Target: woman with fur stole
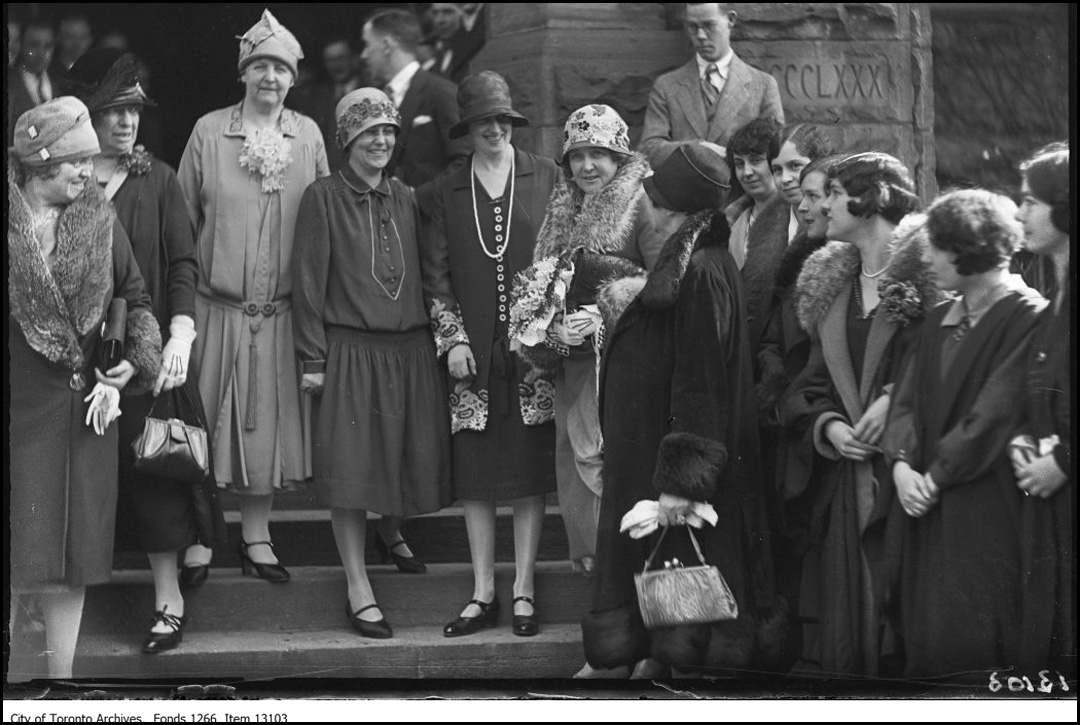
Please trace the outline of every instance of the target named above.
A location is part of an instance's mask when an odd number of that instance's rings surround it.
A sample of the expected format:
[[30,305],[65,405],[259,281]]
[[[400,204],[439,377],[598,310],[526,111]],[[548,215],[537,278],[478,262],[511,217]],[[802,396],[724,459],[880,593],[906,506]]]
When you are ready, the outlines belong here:
[[[664,674],[668,668],[715,673],[761,666],[774,637],[767,612],[774,605],[769,543],[760,470],[752,362],[746,323],[746,303],[738,268],[728,248],[730,230],[721,208],[730,179],[720,148],[701,141],[679,147],[643,185],[651,201],[651,216],[678,222],[649,277],[606,284],[600,296],[608,337],[601,368],[600,408],[605,444],[596,582],[591,610],[582,623],[586,657],[591,668],[612,669],[641,663],[636,676]],[[706,563],[718,567],[730,588],[739,612],[734,620],[647,630],[640,613],[634,578],[658,543],[658,528],[670,526],[655,556],[656,565],[676,560],[693,567],[700,563],[684,524],[710,508],[719,518],[714,526],[704,525],[695,533]]]
[[603,339],[602,321],[596,306],[596,293],[603,282],[643,273],[655,259],[659,248],[638,222],[644,197],[640,181],[651,171],[643,155],[630,152],[627,123],[609,106],[594,104],[576,110],[566,121],[561,176],[551,195],[537,240],[533,265],[518,275],[514,286],[510,325],[511,346],[534,368],[536,383],[553,382],[555,395],[553,415],[556,427],[556,475],[559,504],[567,531],[570,554],[576,568],[588,576],[594,568],[596,533],[602,487],[600,473],[602,459],[597,404],[596,368]]
[[811,334],[810,358],[781,403],[781,421],[793,436],[809,436],[822,466],[808,487],[810,548],[804,560],[799,606],[808,621],[799,669],[832,674],[878,675],[883,642],[881,619],[872,589],[880,575],[884,522],[892,498],[891,483],[879,443],[883,432],[893,383],[916,327],[940,296],[921,258],[923,233],[920,219],[903,220],[919,206],[910,174],[899,160],[884,153],[863,153],[848,157],[832,169],[823,208],[830,243],[806,260],[796,288],[796,310],[801,326]]

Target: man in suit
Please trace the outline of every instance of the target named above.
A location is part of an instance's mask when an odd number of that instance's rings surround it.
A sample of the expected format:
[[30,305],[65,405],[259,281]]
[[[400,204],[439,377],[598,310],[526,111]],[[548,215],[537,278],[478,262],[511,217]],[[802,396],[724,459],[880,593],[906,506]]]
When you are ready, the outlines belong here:
[[335,111],[338,101],[348,93],[361,86],[355,53],[351,42],[343,36],[330,39],[323,47],[322,59],[326,77],[304,86],[296,88],[290,95],[297,109],[314,120],[322,131],[331,172],[336,171],[345,164],[344,154],[338,149],[336,141],[336,120]]
[[361,56],[375,82],[385,84],[384,89],[401,113],[401,127],[389,168],[390,172],[415,190],[419,209],[426,214],[434,199],[432,182],[450,170],[463,164],[472,149],[468,137],[452,141],[449,136],[450,128],[459,121],[455,83],[421,68],[417,58],[417,49],[422,39],[420,24],[414,13],[393,9],[376,12],[365,24],[363,30],[364,49]]
[[50,75],[49,68],[55,45],[55,36],[52,25],[46,20],[38,18],[27,22],[22,32],[19,56],[12,67],[8,69],[6,88],[7,92],[7,130],[8,146],[12,143],[15,123],[21,115],[32,108],[53,98],[56,79]]
[[432,22],[432,35],[431,42],[435,52],[434,56],[424,67],[459,84],[470,72],[470,62],[485,44],[486,36],[482,12],[482,4],[468,4],[472,12],[466,15],[465,4],[455,3],[432,3],[429,11]]
[[736,13],[723,3],[686,3],[683,28],[692,43],[695,55],[688,63],[657,78],[649,95],[640,147],[656,169],[679,144],[693,140],[705,140],[726,147],[732,134],[754,118],[771,115],[782,123],[784,119],[778,85],[772,76],[751,67],[735,55],[730,44],[730,32],[736,21]]

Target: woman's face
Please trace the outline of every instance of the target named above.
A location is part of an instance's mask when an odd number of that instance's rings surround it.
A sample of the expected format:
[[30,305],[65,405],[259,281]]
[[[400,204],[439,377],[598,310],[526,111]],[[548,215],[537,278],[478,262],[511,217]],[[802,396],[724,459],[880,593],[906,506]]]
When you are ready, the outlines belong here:
[[1051,220],[1051,205],[1034,197],[1025,178],[1022,187],[1022,200],[1015,218],[1023,225],[1025,237],[1024,248],[1029,251],[1036,254],[1051,254],[1060,249],[1063,243],[1067,248],[1069,237],[1054,226]]
[[841,183],[834,179],[829,184],[828,193],[821,203],[820,209],[822,214],[827,220],[826,236],[830,239],[852,243],[856,241],[865,220],[851,213],[849,209],[849,203],[852,199]]
[[510,143],[512,135],[512,123],[510,117],[505,115],[498,115],[474,121],[469,124],[469,134],[473,140],[475,151],[480,154],[493,157],[499,156],[507,147]]
[[779,154],[771,163],[771,169],[775,183],[789,205],[794,206],[798,205],[802,197],[802,192],[799,181],[800,172],[811,160],[799,152],[793,142],[787,141],[781,146]]
[[605,149],[594,147],[583,147],[569,152],[569,161],[572,178],[581,190],[587,194],[595,193],[604,187],[615,175],[619,168],[614,156]]
[[41,200],[47,204],[59,206],[70,204],[85,190],[87,184],[93,176],[93,164],[92,157],[86,157],[69,162],[58,163],[58,174],[50,178],[39,177],[38,188]]
[[139,126],[141,107],[133,104],[106,109],[93,117],[93,126],[97,134],[103,156],[116,156],[133,152]]
[[797,207],[797,211],[801,220],[805,223],[808,237],[812,239],[825,239],[829,220],[823,215],[821,207],[826,195],[826,185],[827,177],[823,172],[814,171],[805,175],[800,185],[802,197]]
[[289,90],[294,82],[292,71],[283,62],[269,58],[259,58],[247,65],[241,75],[241,79],[246,89],[245,99],[255,105],[270,108],[278,108],[282,107]]
[[380,124],[366,129],[355,138],[349,146],[348,152],[350,165],[361,174],[368,175],[373,175],[383,170],[389,162],[396,140],[396,128],[389,124]]
[[957,272],[955,263],[956,257],[955,253],[942,250],[937,247],[931,242],[925,245],[922,257],[929,267],[929,272],[932,277],[936,287],[944,291],[963,291],[967,278]]
[[733,154],[736,177],[747,194],[757,202],[763,202],[772,197],[776,190],[775,183],[769,163],[764,154],[757,153],[747,154],[737,154]]

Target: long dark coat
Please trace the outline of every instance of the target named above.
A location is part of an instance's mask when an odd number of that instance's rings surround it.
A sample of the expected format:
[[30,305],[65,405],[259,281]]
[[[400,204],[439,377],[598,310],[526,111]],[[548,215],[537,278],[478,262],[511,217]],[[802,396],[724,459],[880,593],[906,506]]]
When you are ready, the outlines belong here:
[[[136,152],[142,162],[134,165],[112,199],[117,218],[126,231],[164,340],[168,341],[170,320],[174,315],[186,315],[195,320],[195,286],[197,270],[193,231],[176,173],[168,165],[144,152]],[[120,542],[153,550],[180,548],[199,541],[208,546],[225,539],[225,527],[216,485],[212,476],[197,485],[144,476],[133,470],[134,458],[130,443],[142,432],[145,419],[154,401],[152,392],[137,396],[125,396],[122,402],[123,417],[119,418],[121,483],[141,488],[130,502],[137,513],[134,520],[120,519],[121,529],[134,524],[142,536],[129,536],[133,531],[118,531]],[[206,419],[197,385],[198,371],[190,368],[185,387],[202,420]],[[155,415],[170,414],[164,401]]]
[[[690,218],[667,242],[642,291],[610,328],[602,361],[600,401],[605,450],[597,555],[597,572],[592,609],[583,624],[587,660],[596,667],[630,664],[647,655],[680,667],[744,667],[750,664],[755,644],[755,616],[772,605],[772,585],[767,527],[762,496],[750,354],[745,321],[745,307],[738,270],[727,248],[729,229],[721,213],[705,212]],[[718,567],[731,588],[741,611],[737,621],[646,632],[640,620],[634,582],[655,542],[655,536],[636,541],[619,531],[621,517],[641,500],[658,498],[653,478],[660,443],[670,433],[690,433],[724,445],[728,461],[714,490],[665,488],[666,492],[713,504],[720,523],[697,534],[707,562]],[[686,535],[677,530],[666,538],[659,559],[696,560]],[[609,311],[618,308],[621,289],[609,287],[601,306]]]
[[103,322],[111,298],[124,297],[128,304],[125,356],[137,369],[125,392],[143,393],[153,385],[159,371],[161,348],[159,332],[129,243],[110,206],[96,186],[90,186],[60,214],[51,271],[42,259],[30,211],[18,185],[13,164],[8,164],[9,329],[8,337],[10,401],[9,449],[10,463],[11,587],[20,591],[54,586],[77,587],[106,582],[111,574],[117,485],[117,424],[112,425],[99,437],[85,422],[88,405],[84,400],[94,385]]
[[1033,289],[1012,290],[989,310],[962,340],[948,369],[942,369],[942,346],[957,327],[941,324],[952,303],[942,304],[929,315],[913,347],[911,364],[894,394],[885,447],[898,455],[902,448],[914,471],[931,474],[940,489],[939,501],[921,518],[909,518],[895,499],[888,518],[888,599],[896,604],[906,660],[905,675],[912,677],[955,675],[982,668],[1005,668],[1017,663],[1021,591],[1019,529],[1022,493],[1017,487],[1006,447],[1016,429],[1022,407],[1024,353],[1044,301]]

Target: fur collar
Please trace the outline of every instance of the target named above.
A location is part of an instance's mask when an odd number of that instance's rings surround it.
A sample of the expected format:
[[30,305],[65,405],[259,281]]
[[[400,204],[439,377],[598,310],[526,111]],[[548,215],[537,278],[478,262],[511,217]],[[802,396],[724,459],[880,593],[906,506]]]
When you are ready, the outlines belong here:
[[[797,316],[801,326],[812,335],[816,335],[819,324],[827,314],[837,296],[848,292],[860,270],[860,254],[854,245],[833,241],[809,256],[804,264],[797,283],[795,304]],[[879,281],[879,288],[892,281],[910,284],[918,294],[918,309],[922,317],[943,298],[933,282],[928,267],[922,259],[922,246],[917,235],[898,235],[894,233],[890,246],[892,251],[890,265]]]
[[544,221],[538,234],[533,261],[582,249],[588,252],[604,253],[616,251],[624,247],[626,239],[633,229],[638,198],[645,193],[640,183],[651,169],[642,153],[634,153],[606,186],[594,195],[587,196],[564,173],[555,186],[547,206]]
[[608,329],[613,329],[620,316],[634,299],[639,299],[641,304],[648,309],[662,310],[671,308],[676,302],[692,256],[699,249],[715,246],[726,247],[729,241],[730,230],[722,211],[705,210],[689,216],[675,233],[671,235],[662,248],[654,268],[646,277],[630,277],[614,281],[604,286],[598,296],[598,301]]
[[62,211],[58,221],[53,265],[51,272],[43,259],[35,234],[31,208],[16,181],[14,161],[8,163],[9,218],[8,222],[9,294],[10,310],[31,347],[51,361],[62,364],[73,370],[82,370],[84,362],[80,339],[100,322],[112,283],[112,233],[115,214],[96,184],[88,184],[85,191]]
[[811,254],[824,246],[827,239],[812,239],[807,236],[804,228],[800,230],[790,244],[782,257],[775,276],[775,287],[778,292],[786,290],[795,284],[806,260]]

